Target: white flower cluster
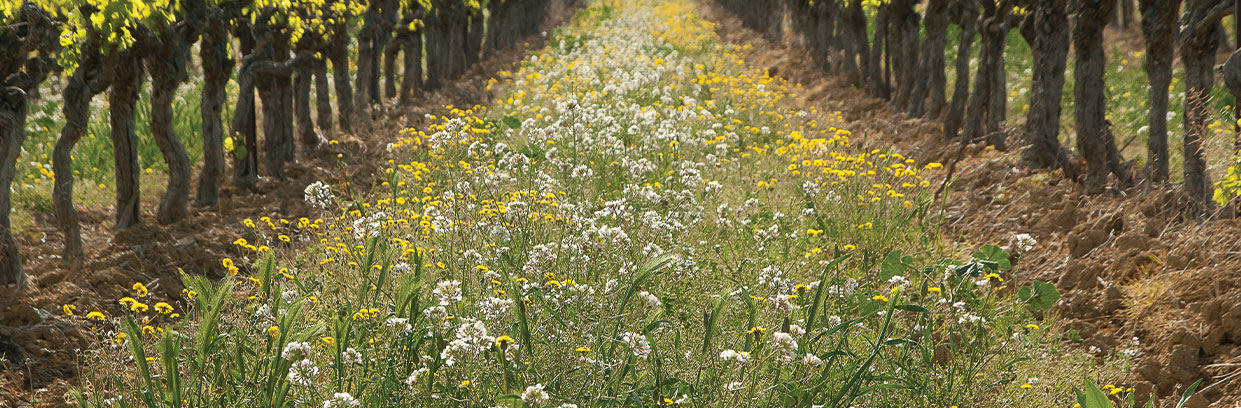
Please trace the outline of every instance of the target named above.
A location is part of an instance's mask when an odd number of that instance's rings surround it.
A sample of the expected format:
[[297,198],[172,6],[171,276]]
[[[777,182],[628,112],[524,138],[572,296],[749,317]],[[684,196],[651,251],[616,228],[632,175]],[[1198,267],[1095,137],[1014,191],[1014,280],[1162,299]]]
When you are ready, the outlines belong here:
[[292,384],[302,386],[311,386],[318,375],[318,368],[311,359],[313,351],[310,345],[305,342],[289,342],[282,351],[281,357],[285,359],[293,362],[289,369],[287,376],[288,381]]
[[440,353],[445,365],[451,366],[465,358],[476,358],[484,352],[494,344],[496,338],[489,336],[485,325],[480,321],[474,321],[460,325],[456,331],[456,338]]
[[629,347],[634,354],[641,359],[646,360],[651,351],[650,345],[645,335],[632,332],[625,332],[620,335],[621,342]]
[[349,393],[345,392],[336,392],[331,399],[323,402],[322,408],[337,408],[358,407],[362,404]]
[[313,206],[322,210],[326,210],[332,207],[334,204],[335,197],[331,191],[329,186],[321,181],[315,181],[314,183],[307,185],[304,191],[304,199]]

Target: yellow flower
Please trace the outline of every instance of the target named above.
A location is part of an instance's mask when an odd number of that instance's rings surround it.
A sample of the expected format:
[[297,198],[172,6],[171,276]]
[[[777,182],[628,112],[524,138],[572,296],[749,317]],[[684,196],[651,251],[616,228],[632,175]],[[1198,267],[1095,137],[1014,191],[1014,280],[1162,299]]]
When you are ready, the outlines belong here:
[[267,329],[267,334],[272,337],[278,337],[280,334],[280,328],[277,326],[273,325]]
[[96,320],[101,321],[106,319],[105,315],[100,312],[96,311],[91,311],[93,312],[90,312],[86,315],[87,319]]
[[63,306],[62,304],[62,309],[67,316],[72,316],[74,315],[73,311],[77,308],[76,307],[75,305],[68,304],[64,304]]
[[930,293],[940,293],[943,291],[938,287],[930,287],[926,290]]
[[143,313],[141,312],[145,312],[150,308],[146,304],[138,302],[134,302],[130,307],[130,310],[136,312]]
[[842,248],[846,251],[853,251],[857,248],[853,245],[846,245]]
[[586,346],[583,346],[576,349],[574,349],[578,352],[583,353],[587,353],[591,351],[591,349],[590,348]]
[[168,314],[173,311],[173,307],[169,304],[165,302],[159,302],[154,305],[156,311],[162,314]]
[[889,300],[886,296],[882,295],[877,295],[872,297],[872,300],[878,300],[876,301],[886,302]]
[[329,336],[328,336],[321,338],[322,339],[320,340],[329,346],[333,346],[335,341],[334,337]]
[[1028,383],[1027,383],[1022,385],[1021,384],[1020,388],[1025,389],[1032,389],[1033,387],[1034,386]]
[[468,380],[463,380],[459,385],[460,388],[465,388],[470,386],[471,385],[471,381],[467,379]]
[[495,342],[497,346],[501,349],[505,349],[508,345],[514,342],[514,339],[509,336],[505,335],[496,338]]
[[1034,330],[1038,330],[1041,328],[1036,324],[1028,324],[1025,326],[1027,329]]
[[756,327],[758,326],[750,328],[747,332],[747,333],[757,335],[755,336],[760,336],[765,333],[766,329],[762,327]]
[[133,291],[135,292],[138,297],[144,297],[149,294],[149,290],[140,282],[136,282],[132,287]]

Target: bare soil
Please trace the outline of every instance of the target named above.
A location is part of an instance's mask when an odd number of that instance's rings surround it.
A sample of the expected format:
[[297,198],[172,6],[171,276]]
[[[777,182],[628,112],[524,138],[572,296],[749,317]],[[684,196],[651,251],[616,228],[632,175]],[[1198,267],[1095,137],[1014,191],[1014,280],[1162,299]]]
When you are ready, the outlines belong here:
[[[1125,350],[1135,355],[1129,377],[1114,380],[1135,387],[1139,407],[1152,395],[1162,407],[1174,405],[1185,387],[1202,378],[1206,390],[1190,400],[1189,407],[1232,407],[1241,402],[1241,380],[1230,377],[1241,371],[1241,242],[1241,220],[1224,218],[1222,211],[1202,220],[1192,215],[1190,203],[1177,184],[1112,187],[1100,195],[1085,195],[1082,186],[1058,171],[1033,170],[1020,160],[1020,129],[1010,130],[1008,138],[1015,149],[1003,153],[979,144],[966,146],[946,197],[942,238],[965,251],[986,243],[1011,244],[1017,234],[1030,234],[1039,244],[1019,258],[1012,273],[1018,282],[1036,280],[1055,283],[1063,296],[1052,312],[1083,340],[1077,346],[1100,356]],[[909,119],[886,103],[851,86],[844,77],[817,69],[795,37],[787,33],[781,41],[771,41],[741,25],[739,20],[711,5],[703,6],[724,41],[743,46],[742,55],[750,65],[799,85],[800,104],[824,112],[842,112],[846,128],[865,149],[890,147],[921,162],[942,162],[946,167],[958,157],[960,142],[943,140],[941,120]],[[1142,43],[1135,29],[1113,37],[1123,44]]]

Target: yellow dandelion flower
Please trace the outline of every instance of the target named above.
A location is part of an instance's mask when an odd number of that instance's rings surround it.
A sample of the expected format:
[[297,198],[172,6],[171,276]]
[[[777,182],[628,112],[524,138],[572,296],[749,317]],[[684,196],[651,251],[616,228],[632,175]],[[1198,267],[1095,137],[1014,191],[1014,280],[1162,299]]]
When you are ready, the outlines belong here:
[[133,284],[132,288],[135,293],[138,297],[144,297],[149,294],[149,290],[141,282],[137,282]]

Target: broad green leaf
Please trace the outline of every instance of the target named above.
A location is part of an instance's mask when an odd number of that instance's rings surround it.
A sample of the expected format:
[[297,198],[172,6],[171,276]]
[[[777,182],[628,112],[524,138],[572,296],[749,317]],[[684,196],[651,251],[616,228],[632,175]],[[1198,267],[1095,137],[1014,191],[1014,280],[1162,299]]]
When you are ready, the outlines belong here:
[[1098,389],[1093,383],[1086,381],[1086,390],[1081,390],[1074,387],[1073,390],[1076,395],[1078,403],[1083,408],[1112,408],[1113,406],[1105,393]]
[[502,118],[504,124],[513,129],[518,129],[522,126],[522,121],[516,117],[512,116],[506,116]]
[[901,257],[901,250],[893,250],[886,256],[881,265],[880,272],[880,277],[885,281],[895,276],[903,275],[907,269],[911,268],[908,264],[912,262],[912,257],[908,256]]
[[1048,283],[1038,281],[1034,281],[1031,286],[1024,287],[1019,290],[1018,296],[1022,301],[1026,302],[1028,307],[1033,310],[1041,311],[1050,309],[1061,296],[1057,289],[1052,285]]
[[1011,263],[1009,259],[1010,255],[1002,249],[993,244],[988,244],[983,247],[973,255],[976,260],[995,263],[999,270],[1007,270],[1011,268]]

